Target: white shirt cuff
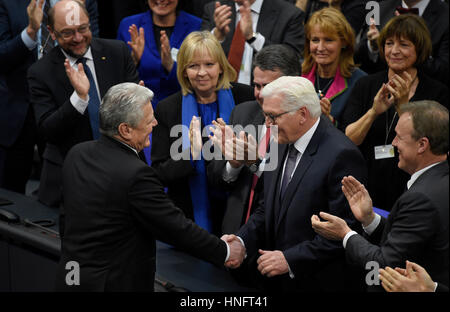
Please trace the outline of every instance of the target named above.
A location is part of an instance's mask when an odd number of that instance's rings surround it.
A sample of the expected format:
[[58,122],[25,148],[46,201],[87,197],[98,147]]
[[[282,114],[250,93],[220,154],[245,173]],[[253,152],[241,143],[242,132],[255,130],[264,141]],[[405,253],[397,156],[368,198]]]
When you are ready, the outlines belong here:
[[433,283],[435,284],[434,291],[432,292],[436,292],[438,285],[438,283],[436,282]]
[[237,168],[233,168],[229,162],[227,162],[222,175],[223,180],[228,183],[236,181],[239,175],[239,174],[243,167],[243,165]]
[[227,254],[224,262],[225,264],[228,260],[230,255],[230,248],[227,242],[225,242],[226,244],[227,250]]
[[37,45],[37,41],[33,40],[27,33],[26,28],[22,31],[21,36],[21,38],[25,45],[29,50],[33,50]]
[[253,49],[257,52],[259,52],[264,46],[265,41],[265,37],[259,33],[257,33],[256,40],[250,44]]
[[351,231],[349,232],[345,235],[345,236],[343,240],[343,246],[345,250],[346,246],[348,239],[352,236],[356,234],[359,234],[355,231]]
[[[211,31],[212,35],[214,35],[214,31],[216,28],[215,26]],[[222,40],[218,40],[220,44],[221,43],[222,44],[225,40],[225,38]]]
[[86,101],[80,98],[76,92],[77,91],[74,91],[70,98],[70,101],[73,106],[80,114],[84,114],[89,103],[89,94]]
[[375,213],[375,217],[373,221],[366,227],[363,226],[364,231],[369,235],[371,235],[375,230],[378,226],[381,220],[381,216]]

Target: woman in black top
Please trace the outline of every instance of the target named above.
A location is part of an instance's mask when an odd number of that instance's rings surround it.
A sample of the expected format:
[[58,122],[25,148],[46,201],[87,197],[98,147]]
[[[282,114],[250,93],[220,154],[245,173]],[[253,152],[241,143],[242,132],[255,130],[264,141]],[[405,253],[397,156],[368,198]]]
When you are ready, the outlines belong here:
[[448,108],[448,90],[446,86],[422,73],[418,67],[429,58],[431,51],[431,41],[428,28],[420,17],[408,14],[395,17],[388,23],[382,31],[379,38],[379,48],[381,57],[385,60],[388,66],[388,70],[361,78],[356,84],[344,110],[340,127],[353,142],[359,146],[367,162],[369,173],[369,182],[368,189],[373,201],[374,206],[389,211],[395,201],[405,189],[409,176],[397,167],[398,156],[390,144],[395,136],[395,127],[398,120],[397,108],[401,105],[410,101],[427,100],[435,100]]

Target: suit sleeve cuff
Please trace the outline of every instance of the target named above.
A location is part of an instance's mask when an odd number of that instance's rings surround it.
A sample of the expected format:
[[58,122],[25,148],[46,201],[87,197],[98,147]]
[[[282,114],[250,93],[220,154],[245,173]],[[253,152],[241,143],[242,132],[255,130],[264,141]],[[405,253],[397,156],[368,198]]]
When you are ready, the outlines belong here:
[[25,45],[30,51],[34,49],[37,45],[37,41],[34,40],[30,38],[30,37],[27,33],[26,28],[22,31],[21,36],[21,38]]
[[73,106],[80,114],[84,114],[89,103],[89,97],[88,95],[87,101],[85,101],[79,97],[75,90],[70,98],[70,101]]
[[373,221],[366,227],[363,226],[364,231],[369,235],[370,235],[375,231],[379,224],[381,220],[381,216],[377,214],[375,214],[375,217]]
[[257,52],[259,52],[264,46],[265,41],[265,37],[259,33],[257,33],[255,41],[250,44],[253,49]]
[[345,250],[346,246],[348,239],[352,236],[356,234],[359,234],[355,231],[351,231],[349,232],[345,235],[345,236],[343,240],[343,246]]
[[227,242],[225,242],[227,250],[227,251],[226,257],[224,262],[225,264],[228,260],[230,255],[230,248]]

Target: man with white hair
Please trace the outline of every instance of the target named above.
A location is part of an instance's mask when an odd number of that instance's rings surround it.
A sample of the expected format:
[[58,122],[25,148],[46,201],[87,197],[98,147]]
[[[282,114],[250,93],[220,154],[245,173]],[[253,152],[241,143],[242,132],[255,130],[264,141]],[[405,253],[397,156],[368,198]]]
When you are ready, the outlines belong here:
[[[57,290],[70,291],[153,291],[156,262],[156,239],[175,246],[193,255],[220,266],[232,264],[245,255],[241,245],[235,242],[227,243],[203,229],[185,217],[184,213],[169,200],[155,171],[139,158],[138,153],[145,147],[150,146],[149,135],[158,123],[154,115],[151,103],[153,92],[142,86],[132,83],[122,83],[109,89],[104,98],[100,107],[100,140],[83,142],[73,147],[67,155],[63,169],[63,183],[64,215],[60,227],[62,242],[62,251],[57,279]],[[79,264],[79,275],[69,282],[67,266],[70,262]]]
[[247,261],[256,260],[257,271],[255,275],[263,278],[264,289],[274,291],[341,291],[350,287],[348,270],[345,266],[344,251],[341,245],[315,234],[310,223],[311,216],[322,209],[338,215],[353,225],[355,221],[341,189],[341,179],[350,173],[366,181],[366,171],[364,159],[355,145],[349,140],[325,118],[321,117],[320,103],[313,85],[305,78],[284,76],[268,84],[262,92],[264,113],[266,126],[278,127],[278,151],[277,170],[264,172],[264,205],[260,205],[250,219],[236,234],[242,239],[247,251]]

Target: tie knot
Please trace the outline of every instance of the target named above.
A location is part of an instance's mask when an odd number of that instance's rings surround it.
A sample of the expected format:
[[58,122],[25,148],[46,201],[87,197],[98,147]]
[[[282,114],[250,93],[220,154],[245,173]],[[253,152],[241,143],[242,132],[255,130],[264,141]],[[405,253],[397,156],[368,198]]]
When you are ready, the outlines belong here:
[[76,62],[77,64],[81,64],[80,63],[84,65],[86,65],[87,58],[83,57],[79,58]]
[[288,158],[296,158],[299,152],[298,151],[295,147],[294,144],[291,144],[289,147],[288,154]]

